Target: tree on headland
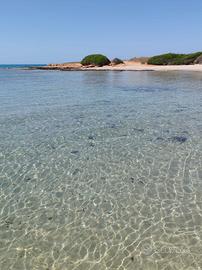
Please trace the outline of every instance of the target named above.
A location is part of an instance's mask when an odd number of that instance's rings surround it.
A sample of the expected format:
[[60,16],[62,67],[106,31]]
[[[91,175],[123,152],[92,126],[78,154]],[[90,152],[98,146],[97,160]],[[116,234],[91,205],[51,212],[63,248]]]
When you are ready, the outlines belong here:
[[109,65],[111,63],[109,59],[105,56],[101,54],[91,54],[93,55],[89,55],[82,59],[81,64],[84,66],[96,66],[100,67],[102,66]]

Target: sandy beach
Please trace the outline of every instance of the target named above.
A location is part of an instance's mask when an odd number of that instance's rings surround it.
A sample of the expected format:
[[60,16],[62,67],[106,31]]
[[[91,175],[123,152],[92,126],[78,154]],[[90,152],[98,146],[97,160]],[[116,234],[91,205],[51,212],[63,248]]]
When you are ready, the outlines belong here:
[[84,67],[78,62],[74,62],[59,64],[51,64],[47,66],[39,67],[37,67],[37,69],[48,70],[58,70],[65,71],[72,70],[81,71],[79,70],[85,71],[90,70],[103,71],[107,70],[118,71],[195,71],[202,72],[202,65],[198,64],[192,65],[169,65],[161,66],[144,64],[134,61],[124,61],[124,64],[114,65],[105,66],[101,67]]

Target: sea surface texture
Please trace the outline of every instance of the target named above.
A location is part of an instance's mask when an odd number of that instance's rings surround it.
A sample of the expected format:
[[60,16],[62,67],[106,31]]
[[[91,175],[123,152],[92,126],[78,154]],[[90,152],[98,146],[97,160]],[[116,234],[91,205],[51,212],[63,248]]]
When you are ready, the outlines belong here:
[[202,270],[202,73],[185,72],[81,72],[33,71],[16,69],[0,69],[0,270],[173,270]]

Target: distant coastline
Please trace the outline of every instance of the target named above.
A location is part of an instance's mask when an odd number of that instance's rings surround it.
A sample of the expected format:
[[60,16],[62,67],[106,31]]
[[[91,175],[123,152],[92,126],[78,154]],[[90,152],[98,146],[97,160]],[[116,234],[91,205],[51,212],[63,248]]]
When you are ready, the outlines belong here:
[[124,61],[118,58],[111,60],[106,56],[101,54],[94,54],[88,55],[81,60],[81,62],[70,62],[59,64],[50,64],[46,66],[32,67],[32,69],[37,68],[37,69],[46,70],[74,71],[105,71],[109,70],[116,71],[177,71],[202,71],[202,52],[198,52],[194,53],[188,54],[183,54],[169,53],[158,55],[151,57],[145,57],[133,58],[129,60]]
[[114,66],[110,65],[99,67],[86,67],[82,66],[79,62],[74,62],[59,64],[52,64],[45,66],[32,66],[31,69],[48,70],[69,71],[197,71],[202,72],[202,64],[186,65],[155,65],[143,64],[139,62],[135,61],[124,61],[124,63],[122,64],[116,65]]

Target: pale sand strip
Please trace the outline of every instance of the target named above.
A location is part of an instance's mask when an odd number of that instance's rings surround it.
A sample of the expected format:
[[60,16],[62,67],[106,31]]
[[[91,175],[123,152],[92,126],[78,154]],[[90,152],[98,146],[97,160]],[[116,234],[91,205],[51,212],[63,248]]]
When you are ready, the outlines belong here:
[[126,61],[125,63],[120,65],[114,66],[108,66],[92,68],[87,68],[90,70],[110,70],[125,71],[129,70],[134,71],[146,71],[144,70],[153,71],[201,71],[202,73],[202,65],[181,65],[175,66],[177,65],[161,66],[151,65],[136,63],[137,62]]

